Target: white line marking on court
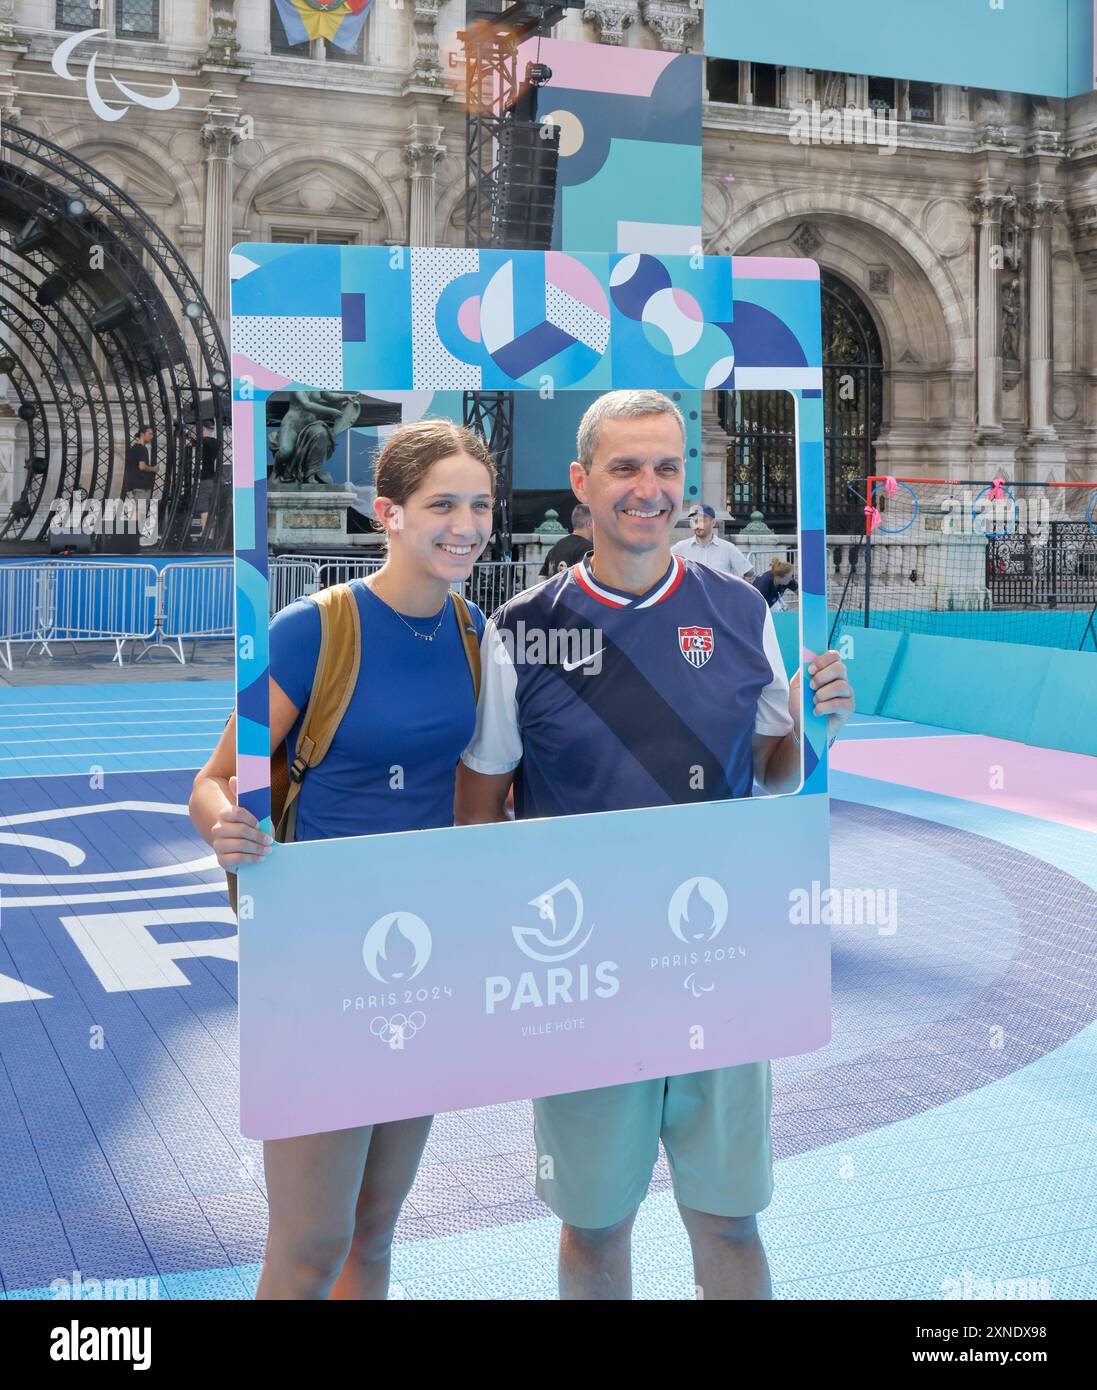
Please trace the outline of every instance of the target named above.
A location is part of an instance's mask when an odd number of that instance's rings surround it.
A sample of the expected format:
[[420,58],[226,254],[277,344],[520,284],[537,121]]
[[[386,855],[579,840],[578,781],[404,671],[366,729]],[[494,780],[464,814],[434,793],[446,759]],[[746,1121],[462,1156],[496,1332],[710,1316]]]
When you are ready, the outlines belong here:
[[855,722],[851,721],[847,727],[852,728],[876,726],[887,726],[891,727],[899,725],[910,725],[917,721],[897,720],[885,719],[883,720],[859,720]]
[[116,727],[123,722],[130,727],[138,727],[189,724],[210,724],[215,726],[221,723],[218,716],[200,715],[194,717],[161,720],[157,719],[147,720],[121,716],[102,721],[93,720],[83,717],[78,720],[69,720],[57,726],[46,726],[41,724],[39,720],[27,717],[17,724],[0,724],[0,733],[11,730],[24,731],[32,726],[48,732],[54,727],[59,728],[71,727],[76,722],[81,728],[104,727]]
[[115,903],[126,901],[142,901],[214,893],[224,894],[228,891],[223,881],[187,887],[175,887],[155,889],[123,890],[115,893],[99,894],[83,894],[61,893],[48,896],[17,898],[4,896],[3,905],[6,909],[17,907],[41,907]]
[[[164,753],[190,753],[211,752],[213,745],[208,742],[198,747],[176,747],[164,749],[134,750],[107,750],[102,752],[82,754],[74,750],[68,753],[56,754],[24,755],[5,757],[0,757],[0,762],[48,761],[66,758],[70,759],[82,757],[97,758],[124,757],[140,757],[153,756]],[[136,770],[157,771],[167,769],[134,769]]]
[[[198,765],[193,763],[185,766],[167,767],[156,766],[151,768],[137,767],[117,770],[106,775],[113,778],[124,776],[151,776],[156,774],[179,771],[193,773],[197,770]],[[38,772],[31,774],[25,774],[25,780],[39,781],[48,778],[74,777],[80,778],[82,782],[86,781],[86,772],[82,770],[77,772],[67,771],[54,773]],[[21,774],[4,774],[0,780],[20,780]],[[115,756],[126,756],[141,757],[149,755],[135,753],[127,754],[120,753]],[[57,755],[62,758],[73,755]],[[33,761],[28,758],[17,761]],[[188,751],[186,750],[166,750],[170,751]]]
[[54,705],[46,702],[30,702],[23,704],[0,702],[0,714],[16,709],[29,709],[45,714],[60,716],[72,712],[106,712],[113,708],[128,710],[138,709],[155,712],[170,712],[180,708],[213,710],[234,707],[231,697],[220,699],[169,702],[157,705],[142,701],[119,702],[115,704],[108,702],[78,703]]
[[[86,741],[87,735],[72,735],[74,736],[51,737],[49,739],[37,738],[21,740],[0,740],[3,746],[9,748],[14,746],[29,745],[40,746],[43,742],[47,742],[51,745],[61,742],[75,742]],[[146,736],[139,734],[129,735],[95,735],[96,739],[101,742],[114,741],[127,741],[140,740]],[[200,734],[196,733],[193,737],[200,738]]]

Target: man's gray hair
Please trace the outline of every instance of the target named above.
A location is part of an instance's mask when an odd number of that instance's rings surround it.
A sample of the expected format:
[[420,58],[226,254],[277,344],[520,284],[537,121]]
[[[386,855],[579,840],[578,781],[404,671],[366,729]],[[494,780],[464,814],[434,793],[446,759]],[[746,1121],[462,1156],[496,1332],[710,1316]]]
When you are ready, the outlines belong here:
[[579,425],[577,442],[578,460],[586,473],[590,472],[596,447],[599,426],[606,419],[630,419],[653,415],[671,415],[677,420],[685,441],[686,430],[684,419],[680,410],[667,396],[657,390],[618,390],[606,393],[593,402],[584,415]]

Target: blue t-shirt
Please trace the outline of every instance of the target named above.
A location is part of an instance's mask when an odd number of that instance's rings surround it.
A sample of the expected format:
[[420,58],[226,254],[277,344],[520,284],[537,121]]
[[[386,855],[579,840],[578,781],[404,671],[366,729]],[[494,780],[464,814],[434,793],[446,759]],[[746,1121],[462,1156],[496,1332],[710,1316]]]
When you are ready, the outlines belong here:
[[[299,796],[295,838],[299,841],[452,826],[456,762],[472,736],[476,717],[472,681],[451,599],[447,596],[444,614],[426,618],[399,616],[359,579],[350,583],[358,603],[362,637],[361,665],[352,698],[323,761],[306,773]],[[311,692],[320,645],[320,614],[314,602],[301,598],[277,614],[270,624],[270,675],[301,712],[288,737],[287,750],[291,760]],[[479,636],[485,628],[484,614],[473,604],[468,605]],[[424,634],[438,632],[429,643],[414,635],[405,624]]]

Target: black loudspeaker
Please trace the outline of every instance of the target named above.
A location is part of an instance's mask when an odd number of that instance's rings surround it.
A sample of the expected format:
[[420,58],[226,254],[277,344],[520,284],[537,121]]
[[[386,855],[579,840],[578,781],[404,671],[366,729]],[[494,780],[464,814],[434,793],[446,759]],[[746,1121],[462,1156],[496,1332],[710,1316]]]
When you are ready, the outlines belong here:
[[499,136],[498,197],[498,226],[501,245],[517,249],[551,249],[560,139],[560,127],[538,122],[509,121],[503,124]]
[[141,552],[140,542],[141,538],[138,530],[135,525],[132,529],[119,529],[110,539],[110,554],[137,554]]
[[49,531],[49,545],[51,554],[91,554],[93,536],[83,532]]

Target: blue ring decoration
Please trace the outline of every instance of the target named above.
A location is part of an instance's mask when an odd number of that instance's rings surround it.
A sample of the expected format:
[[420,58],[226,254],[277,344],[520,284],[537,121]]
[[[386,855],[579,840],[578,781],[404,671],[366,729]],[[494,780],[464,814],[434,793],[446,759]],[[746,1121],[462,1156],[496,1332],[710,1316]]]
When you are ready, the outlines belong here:
[[[881,521],[875,532],[891,535],[901,534],[911,527],[917,518],[920,507],[917,495],[909,485],[897,479],[897,488],[901,488],[910,493],[914,503],[914,513],[910,520],[901,528],[888,528],[883,523],[883,513],[881,513]],[[879,491],[882,487],[886,491],[886,483],[881,481],[876,484],[872,493],[871,505],[876,505],[876,498]]]
[[1097,536],[1097,515],[1095,515],[1095,506],[1097,506],[1097,489],[1094,489],[1090,497],[1087,509],[1087,522],[1092,532]]
[[[977,516],[976,510],[978,502],[984,495],[990,492],[993,484],[984,487],[974,500],[972,510],[973,525]],[[1013,504],[1014,510],[1014,528],[1015,530],[1018,517],[1018,510],[1015,497],[1009,489],[1003,486],[1002,491],[1010,500]],[[1010,534],[1009,529],[996,533],[983,530],[984,536],[991,539],[998,539]]]

